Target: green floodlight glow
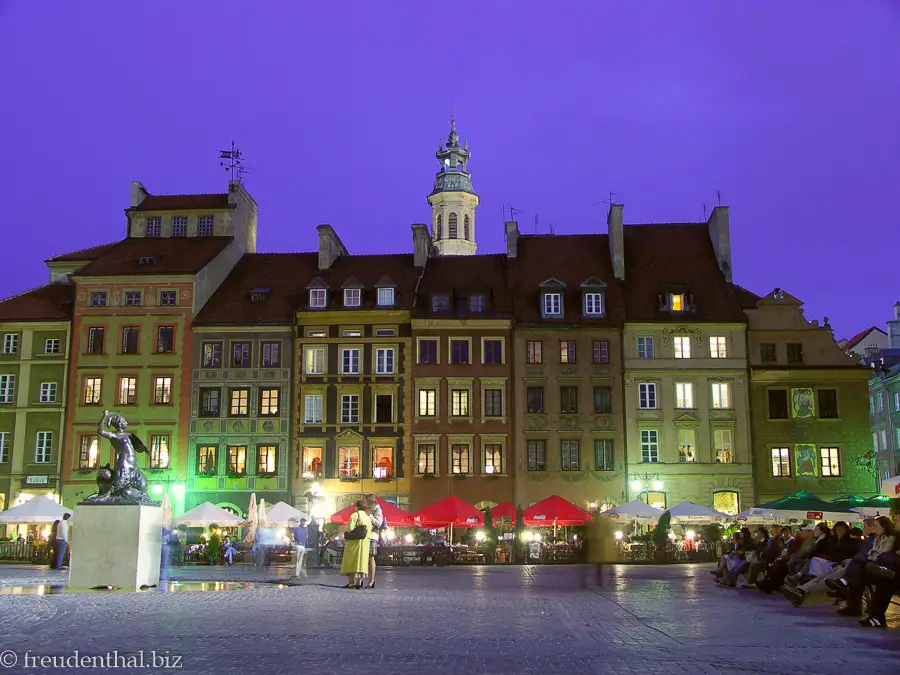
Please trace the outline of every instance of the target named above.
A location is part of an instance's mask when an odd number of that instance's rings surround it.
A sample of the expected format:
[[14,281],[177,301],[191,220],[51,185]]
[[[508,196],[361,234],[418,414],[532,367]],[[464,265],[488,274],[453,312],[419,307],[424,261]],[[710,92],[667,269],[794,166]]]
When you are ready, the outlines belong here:
[[156,495],[160,494],[164,491],[162,485],[157,484],[152,486],[152,493]]
[[185,486],[182,484],[174,484],[171,489],[172,493],[177,497],[183,497],[185,493]]

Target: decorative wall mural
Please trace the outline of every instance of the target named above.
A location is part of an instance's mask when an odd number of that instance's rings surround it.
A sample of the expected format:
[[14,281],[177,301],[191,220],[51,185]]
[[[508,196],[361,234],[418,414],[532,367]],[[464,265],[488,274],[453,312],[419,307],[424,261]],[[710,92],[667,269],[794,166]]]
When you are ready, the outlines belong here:
[[818,463],[817,465],[816,446],[814,445],[799,444],[795,446],[795,475],[798,477],[817,477],[818,473],[817,471]]
[[800,419],[813,417],[815,412],[814,393],[811,388],[804,388],[800,389],[791,389],[791,417]]

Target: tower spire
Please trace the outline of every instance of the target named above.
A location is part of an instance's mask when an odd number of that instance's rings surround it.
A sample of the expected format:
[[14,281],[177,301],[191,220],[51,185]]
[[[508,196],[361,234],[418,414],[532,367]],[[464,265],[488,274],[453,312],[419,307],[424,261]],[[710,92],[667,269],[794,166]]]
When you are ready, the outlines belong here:
[[451,107],[450,129],[446,144],[442,143],[435,155],[439,162],[439,169],[436,175],[432,192],[428,195],[428,202],[432,209],[432,237],[437,254],[462,255],[471,255],[476,252],[475,233],[475,209],[479,203],[479,199],[472,186],[468,165],[470,154],[467,141],[465,147],[461,147],[455,116],[455,103]]

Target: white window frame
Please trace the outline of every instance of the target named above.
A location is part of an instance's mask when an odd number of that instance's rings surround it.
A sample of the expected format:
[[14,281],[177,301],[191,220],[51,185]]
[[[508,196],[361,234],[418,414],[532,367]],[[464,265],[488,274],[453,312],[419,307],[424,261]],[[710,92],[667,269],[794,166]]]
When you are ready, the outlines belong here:
[[719,359],[723,359],[728,358],[727,341],[724,336],[709,336],[709,342],[710,358]]
[[40,384],[40,392],[39,403],[57,403],[57,394],[58,386],[56,382],[44,382]]
[[361,307],[361,298],[362,290],[358,288],[347,288],[343,290],[343,303],[345,307]]
[[40,431],[36,434],[34,464],[49,464],[52,456],[53,442],[53,431]]
[[183,237],[187,236],[187,230],[188,220],[187,216],[174,216],[172,219],[172,237]]
[[358,348],[349,348],[345,347],[341,349],[341,375],[360,375],[360,366],[361,350]]
[[377,305],[383,307],[389,307],[395,305],[395,289],[392,287],[377,288]]
[[147,218],[146,227],[146,234],[147,238],[160,238],[162,234],[162,218],[159,216],[151,216]]
[[304,374],[309,375],[321,375],[325,374],[327,367],[327,346],[318,345],[316,346],[304,346]]
[[7,431],[0,431],[0,464],[9,462],[11,442],[10,442],[11,432]]
[[[173,390],[174,378],[171,376],[155,376],[153,379],[153,401],[154,405],[171,405],[173,401]],[[160,393],[162,400],[158,400]]]
[[16,379],[16,375],[12,374],[2,374],[0,377],[0,404],[13,404],[15,401]]
[[654,410],[658,409],[657,383],[653,382],[640,382],[638,385],[638,399],[639,409],[646,410]]
[[714,409],[728,410],[732,409],[731,384],[727,382],[713,382],[711,385],[711,408]]
[[561,316],[562,312],[562,294],[558,292],[544,292],[542,297],[544,314],[546,316]]
[[312,308],[323,308],[327,306],[327,290],[319,288],[320,289],[309,289],[309,306]]
[[603,316],[605,310],[604,293],[600,292],[586,292],[584,295],[584,305],[583,310],[585,316]]
[[876,403],[877,411],[879,414],[884,412],[884,397],[883,392],[879,391],[876,397]]
[[106,307],[108,304],[108,295],[106,291],[92,291],[90,298],[90,307]]
[[304,424],[322,424],[324,417],[324,396],[320,393],[314,394],[306,394],[304,398]]
[[[360,396],[357,394],[343,394],[340,398],[340,416],[341,424],[359,424],[360,418]],[[354,398],[355,400],[355,416],[353,410]]]
[[638,336],[636,339],[636,350],[637,358],[642,359],[650,359],[655,358],[655,349],[654,338],[651,336]]
[[674,336],[673,341],[674,358],[679,359],[691,359],[691,347],[690,336]]
[[159,291],[159,306],[177,306],[178,292],[175,290],[168,289]]
[[118,380],[116,396],[117,400],[117,405],[133,405],[137,403],[136,396],[137,378],[133,376],[120,376]]
[[201,237],[212,236],[214,235],[215,223],[215,215],[200,215],[198,219],[197,236]]
[[375,375],[391,375],[395,374],[396,360],[395,348],[391,347],[379,347],[375,349]]
[[417,391],[416,413],[417,417],[436,417],[437,413],[437,389],[426,389],[424,388]]
[[60,354],[60,349],[61,341],[57,338],[47,338],[44,342],[44,354]]
[[693,384],[692,382],[676,382],[675,385],[676,409],[694,409]]
[[[714,463],[734,464],[734,435],[732,429],[713,429],[713,455]],[[729,461],[719,461],[718,456],[720,451],[727,454]]]
[[139,307],[143,305],[143,296],[142,291],[126,291],[124,299],[124,305],[128,307]]
[[[678,462],[684,464],[697,463],[696,428],[678,428],[677,434]],[[682,446],[689,446],[693,449],[690,456],[694,459],[687,460],[683,460],[681,450]]]
[[18,352],[19,336],[17,333],[8,333],[4,335],[3,341],[2,354],[7,355],[15,354]]
[[[792,473],[791,462],[791,452],[789,447],[772,447],[769,452],[771,464],[770,471],[770,476],[774,478],[791,477]],[[782,472],[782,467],[786,467],[786,472]],[[776,473],[776,465],[779,471]]]
[[[821,473],[821,478],[838,478],[842,476],[843,465],[840,447],[834,446],[828,447],[819,447],[819,457]],[[833,461],[837,466],[837,473],[832,473]],[[828,456],[828,461],[827,466],[829,471],[826,475],[826,452]],[[834,454],[835,460],[832,459],[832,451]]]
[[656,429],[640,429],[640,435],[641,457],[641,463],[659,463],[659,431]]

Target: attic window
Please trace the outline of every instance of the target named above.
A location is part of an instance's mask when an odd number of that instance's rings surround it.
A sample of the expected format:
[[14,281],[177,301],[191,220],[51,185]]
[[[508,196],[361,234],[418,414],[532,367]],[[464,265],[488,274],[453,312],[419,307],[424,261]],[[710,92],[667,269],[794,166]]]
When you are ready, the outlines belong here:
[[358,329],[347,329],[342,331],[342,337],[346,337],[357,338],[362,336],[362,331]]
[[258,303],[264,302],[267,298],[269,293],[272,289],[268,287],[263,288],[256,288],[251,290],[250,295],[251,302]]
[[469,310],[474,313],[479,312],[484,312],[486,307],[486,294],[478,293],[470,296],[469,301]]
[[361,290],[357,288],[346,288],[344,291],[344,307],[359,307],[361,304]]
[[450,307],[449,298],[449,294],[434,294],[432,297],[432,312],[444,312],[449,311]]
[[142,256],[139,260],[139,265],[151,265],[156,264],[157,260],[157,256]]
[[684,294],[673,294],[675,293],[669,295],[669,307],[672,312],[681,312],[685,311],[686,307],[686,300]]
[[326,307],[327,293],[326,289],[317,288],[309,290],[309,306],[313,308],[322,308]]
[[396,329],[392,328],[376,328],[375,331],[375,337],[392,337],[396,336]]
[[323,330],[308,330],[307,333],[307,337],[314,338],[327,338],[327,331]]
[[543,295],[543,312],[545,316],[560,316],[562,313],[562,294],[557,292],[545,292]]

